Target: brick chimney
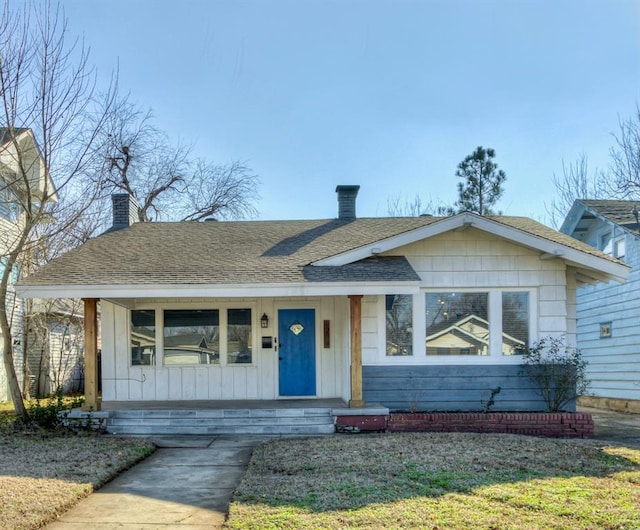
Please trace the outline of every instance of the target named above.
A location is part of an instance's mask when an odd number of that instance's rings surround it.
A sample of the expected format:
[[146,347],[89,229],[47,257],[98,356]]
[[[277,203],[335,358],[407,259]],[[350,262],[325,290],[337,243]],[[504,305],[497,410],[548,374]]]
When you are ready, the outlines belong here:
[[110,231],[117,230],[128,227],[132,224],[138,221],[138,212],[139,206],[134,197],[127,193],[117,193],[112,195],[113,221]]
[[335,188],[338,195],[338,206],[339,204],[338,218],[345,220],[352,220],[356,218],[356,199],[360,186],[358,185],[339,185]]

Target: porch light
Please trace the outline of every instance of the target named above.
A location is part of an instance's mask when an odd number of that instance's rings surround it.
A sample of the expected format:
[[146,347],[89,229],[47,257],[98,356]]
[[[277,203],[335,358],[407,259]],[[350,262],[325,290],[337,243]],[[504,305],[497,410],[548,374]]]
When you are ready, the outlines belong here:
[[264,312],[260,320],[261,326],[261,328],[268,328],[269,320],[268,316]]

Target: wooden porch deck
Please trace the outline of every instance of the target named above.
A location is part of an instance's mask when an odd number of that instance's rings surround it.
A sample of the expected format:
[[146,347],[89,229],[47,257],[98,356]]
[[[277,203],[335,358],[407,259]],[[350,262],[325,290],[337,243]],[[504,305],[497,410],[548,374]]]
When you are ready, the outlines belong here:
[[343,399],[335,398],[333,399],[289,399],[267,400],[200,400],[178,401],[174,400],[160,401],[112,401],[102,402],[101,411],[156,410],[176,411],[185,410],[217,410],[250,409],[300,409],[323,408],[330,409],[348,407]]

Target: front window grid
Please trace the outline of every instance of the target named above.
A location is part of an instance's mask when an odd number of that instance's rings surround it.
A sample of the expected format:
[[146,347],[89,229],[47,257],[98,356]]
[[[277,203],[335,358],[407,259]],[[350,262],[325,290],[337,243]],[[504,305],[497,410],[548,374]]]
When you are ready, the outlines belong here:
[[[130,361],[132,366],[152,366],[156,364],[156,333],[161,334],[163,339],[162,358],[161,365],[168,366],[212,365],[245,365],[253,363],[252,345],[253,341],[252,309],[248,308],[220,310],[216,309],[166,309],[160,310],[161,323],[155,327],[155,309],[141,310],[131,310],[130,337]],[[220,348],[223,343],[225,348]]]
[[[501,356],[511,356],[524,354],[529,346],[531,329],[530,296],[529,291],[503,291],[494,293],[484,292],[463,291],[459,292],[445,292],[425,293],[425,344],[427,356],[487,356],[496,355],[499,347]],[[491,332],[497,332],[502,339],[497,342],[491,338]],[[492,352],[492,342],[495,350]]]

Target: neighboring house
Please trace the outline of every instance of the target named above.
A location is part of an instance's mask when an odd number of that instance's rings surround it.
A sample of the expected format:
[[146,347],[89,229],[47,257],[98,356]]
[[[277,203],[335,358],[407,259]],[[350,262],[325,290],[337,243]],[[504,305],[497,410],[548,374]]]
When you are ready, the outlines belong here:
[[84,380],[83,368],[84,356],[82,304],[80,300],[62,299],[42,300],[38,299],[27,305],[27,325],[28,333],[25,346],[28,352],[28,366],[31,383],[30,394],[35,397],[44,397],[49,396],[60,390],[65,394],[82,392]]
[[[56,195],[51,193],[53,186],[39,148],[31,130],[23,128],[19,129],[0,128],[0,274],[5,269],[9,250],[14,248],[16,238],[21,234],[24,218],[21,204],[25,197],[26,182],[22,175],[26,175],[33,199],[38,200],[44,191],[48,189],[49,200],[57,200]],[[24,360],[25,323],[25,302],[16,298],[14,286],[20,275],[19,267],[15,266],[11,272],[6,305],[12,332],[14,352],[14,362],[20,383],[23,383],[22,377]],[[0,362],[0,401],[10,400],[10,396],[3,362]],[[0,359],[3,351],[2,340],[2,333],[0,329]]]
[[[357,186],[337,186],[339,213],[337,220],[133,223],[135,206],[127,195],[114,195],[114,228],[54,261],[17,284],[21,297],[81,296],[85,301],[87,397],[90,407],[97,407],[94,332],[98,299],[101,316],[103,402],[171,400],[272,400],[282,398],[340,398],[353,407],[377,403],[393,409],[456,410],[480,409],[494,387],[503,388],[495,408],[516,410],[544,408],[540,398],[522,373],[521,350],[541,337],[566,335],[570,343],[575,340],[575,289],[587,282],[624,281],[629,267],[593,248],[525,217],[483,217],[467,212],[450,217],[355,218]],[[177,346],[186,354],[182,363],[174,354]]]
[[577,298],[578,334],[578,345],[588,363],[587,373],[592,381],[590,390],[593,395],[580,398],[583,404],[625,411],[640,412],[640,224],[638,217],[638,202],[614,200],[575,200],[560,230],[628,264],[632,268],[626,283],[608,282],[589,284],[578,290]]

